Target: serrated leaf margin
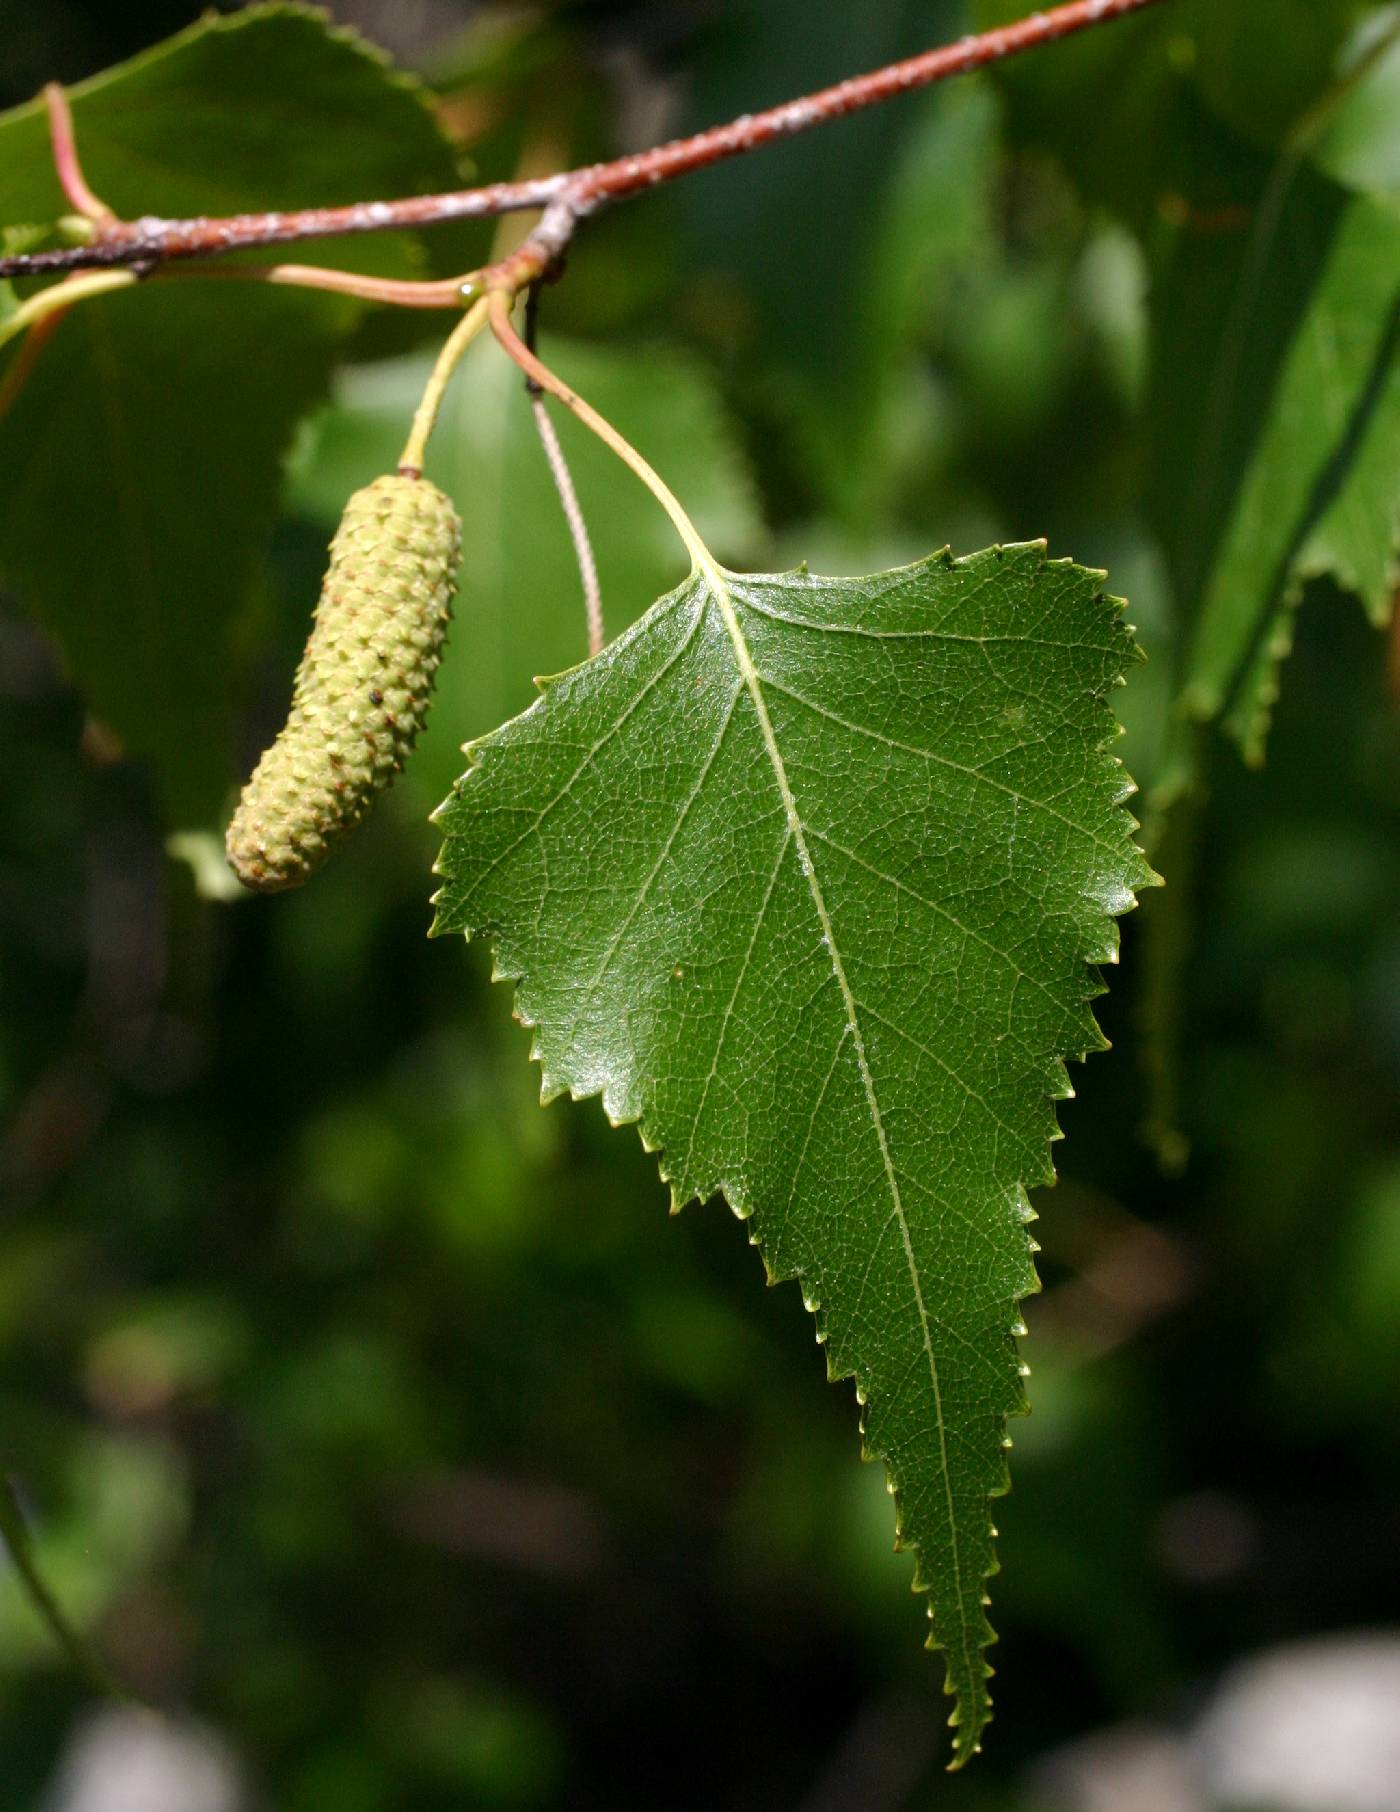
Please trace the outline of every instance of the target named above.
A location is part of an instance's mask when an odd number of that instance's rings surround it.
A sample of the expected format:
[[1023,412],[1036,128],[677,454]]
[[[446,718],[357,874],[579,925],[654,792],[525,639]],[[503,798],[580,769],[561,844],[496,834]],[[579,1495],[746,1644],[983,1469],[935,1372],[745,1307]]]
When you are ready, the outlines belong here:
[[[485,940],[492,955],[491,980],[512,986],[512,1016],[531,1033],[529,1058],[540,1065],[542,1106],[566,1095],[575,1103],[597,1098],[612,1128],[635,1125],[644,1151],[657,1157],[660,1180],[668,1186],[672,1215],[692,1203],[723,1196],[762,1259],[769,1286],[797,1281],[805,1306],[816,1322],[816,1342],[824,1348],[828,1380],[834,1384],[851,1377],[860,1406],[861,1459],[882,1462],[895,1510],[895,1550],[914,1553],[913,1591],[926,1597],[930,1631],[924,1646],[947,1653],[950,1644],[939,1636],[931,1582],[924,1577],[921,1550],[904,1539],[902,1490],[887,1455],[867,1444],[865,1394],[858,1367],[837,1371],[828,1352],[821,1301],[810,1292],[800,1268],[777,1274],[769,1263],[762,1235],[751,1225],[756,1205],[729,1188],[680,1193],[667,1166],[665,1143],[649,1136],[645,1111],[617,1114],[607,1105],[607,1080],[580,1087],[549,1074],[539,1043],[540,1024],[521,1005],[521,988],[529,979],[527,970],[503,967],[500,960],[501,927],[475,932],[462,928],[465,942]],[[1125,855],[1138,858],[1124,902],[1102,909],[1091,922],[1101,934],[1082,958],[1086,988],[1079,1000],[1086,1009],[1093,1041],[1054,1054],[1050,1066],[1059,1086],[1046,1091],[1055,1125],[1045,1141],[1045,1166],[1040,1176],[1019,1178],[1015,1186],[1018,1218],[1027,1229],[1038,1217],[1027,1188],[1052,1185],[1057,1179],[1051,1147],[1064,1137],[1054,1105],[1075,1095],[1066,1064],[1111,1048],[1088,1004],[1108,991],[1100,966],[1118,962],[1121,945],[1117,920],[1136,907],[1141,889],[1164,884],[1132,837],[1141,826],[1126,805],[1138,789],[1111,748],[1124,732],[1109,706],[1110,693],[1126,684],[1127,673],[1146,658],[1124,616],[1127,601],[1100,590],[1094,599],[1112,608],[1122,643],[1122,665],[1107,687],[1091,696],[1106,721],[1090,752],[1108,759],[1122,772],[1122,784],[1111,804],[1121,824]],[[981,1747],[980,1737],[993,1716],[985,1685],[995,1672],[985,1652],[998,1638],[988,1625],[986,1637],[977,1644],[983,1690],[973,1708],[962,1705],[948,1664],[943,1691],[956,1700],[947,1724],[955,1732],[950,1770],[959,1770]],[[430,816],[435,824],[479,768],[481,753],[523,718],[543,713],[556,686],[593,663],[589,661],[555,674],[535,678],[540,694],[520,716],[462,746],[469,765],[449,796]],[[987,558],[1037,550],[1040,570],[1078,565],[1070,558],[1050,559],[1045,539],[999,545],[957,558],[947,546],[894,572],[909,572],[936,564],[953,571]],[[660,599],[609,647],[644,637],[651,621],[705,575],[694,569],[682,584]],[[987,1528],[993,1543],[1000,1537],[990,1513],[995,1500],[1010,1491],[1008,1415],[1002,1416],[1002,1455],[997,1483],[987,1492]],[[1019,1306],[1042,1288],[1033,1263],[1040,1244],[1027,1232],[1029,1283],[1011,1298],[1018,1315],[1009,1332],[1018,1340],[1028,1332]],[[1014,1415],[1025,1415],[1030,1407],[1023,1388],[1031,1368],[1023,1362],[1018,1367],[1023,1386]],[[428,933],[436,937],[458,929],[435,916]],[[982,1587],[1001,1570],[996,1551],[980,1582]],[[1085,577],[1104,583],[1108,575],[1104,569],[1078,567]],[[987,1608],[991,1599],[983,1588],[980,1602]],[[790,571],[807,574],[806,561]],[[431,897],[435,908],[443,896],[441,890]],[[437,861],[432,872],[445,873]],[[742,581],[746,575],[724,574]]]

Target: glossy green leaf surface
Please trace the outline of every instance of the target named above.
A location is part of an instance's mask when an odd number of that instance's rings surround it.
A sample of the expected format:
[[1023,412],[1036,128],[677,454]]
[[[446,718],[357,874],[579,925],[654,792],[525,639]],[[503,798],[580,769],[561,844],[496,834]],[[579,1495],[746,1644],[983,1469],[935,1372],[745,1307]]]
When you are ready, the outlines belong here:
[[491,939],[499,976],[518,981],[517,1015],[532,1027],[546,1095],[598,1096],[614,1122],[636,1122],[679,1204],[723,1191],[776,1279],[798,1278],[835,1378],[855,1377],[867,1454],[883,1459],[956,1700],[955,1761],[968,1757],[989,1715],[985,1579],[996,1569],[988,1500],[1007,1488],[1005,1418],[1023,1409],[1018,1301],[1035,1287],[1026,1188],[1052,1180],[1053,1101],[1069,1092],[1062,1061],[1102,1046],[1088,1002],[1101,990],[1093,965],[1116,958],[1116,916],[1153,877],[1133,845],[1109,699],[1137,652],[1102,578],[1030,543],[853,580],[697,572],[594,660],[552,680],[525,714],[468,747],[472,764],[439,815],[445,838],[437,928]]
[[[53,633],[90,706],[150,768],[169,822],[207,821],[235,776],[227,726],[248,639],[247,611],[276,512],[283,458],[295,424],[324,392],[334,358],[364,311],[343,297],[185,277],[87,301],[59,326],[0,425],[6,497],[0,516],[0,575]],[[90,182],[120,213],[182,215],[336,203],[451,185],[456,163],[416,88],[390,70],[380,55],[308,9],[278,5],[205,21],[151,52],[72,90],[75,130]],[[0,223],[50,219],[67,208],[53,171],[42,108],[32,103],[0,117]],[[402,234],[307,245],[298,257],[411,276],[419,269],[416,242]]]

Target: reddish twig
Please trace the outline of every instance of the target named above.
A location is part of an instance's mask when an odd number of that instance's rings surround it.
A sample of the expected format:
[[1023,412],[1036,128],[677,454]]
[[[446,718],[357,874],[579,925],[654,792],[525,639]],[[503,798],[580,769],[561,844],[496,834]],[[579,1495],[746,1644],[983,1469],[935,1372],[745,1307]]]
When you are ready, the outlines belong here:
[[179,220],[146,217],[105,227],[92,244],[0,258],[0,278],[109,266],[151,265],[309,239],[421,226],[545,207],[548,217],[513,258],[511,277],[536,271],[562,251],[577,220],[602,205],[874,105],[1158,4],[1161,0],[1070,0],[1065,4],[780,105],[642,153],[556,175],[448,193],[307,210]]
[[48,114],[52,152],[56,171],[65,195],[76,211],[102,230],[118,223],[116,213],[92,191],[84,176],[76,145],[71,112],[64,89],[56,83],[50,83],[44,88],[43,95]]

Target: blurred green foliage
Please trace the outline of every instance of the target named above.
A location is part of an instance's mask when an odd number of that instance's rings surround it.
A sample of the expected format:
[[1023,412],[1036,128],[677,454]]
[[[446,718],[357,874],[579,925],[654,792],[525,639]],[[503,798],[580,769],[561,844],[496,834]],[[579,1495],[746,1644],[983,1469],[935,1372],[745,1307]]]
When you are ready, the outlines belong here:
[[[1125,960],[1102,1017],[1119,1048],[1077,1074],[1057,1190],[1040,1194],[1046,1294],[1029,1308],[1032,1418],[1020,1425],[1002,1528],[998,1724],[972,1776],[941,1777],[939,1664],[923,1655],[878,1471],[858,1465],[850,1391],[829,1388],[796,1291],[763,1292],[759,1265],[718,1203],[668,1222],[652,1161],[590,1106],[538,1109],[525,1040],[479,954],[425,941],[434,804],[462,739],[584,646],[577,577],[511,386],[486,358],[462,377],[440,448],[476,540],[438,722],[405,786],[304,896],[222,905],[166,860],[151,777],[112,750],[14,597],[0,616],[0,1451],[56,1594],[138,1693],[208,1718],[287,1812],[444,1808],[817,1807],[842,1779],[852,1806],[1019,1807],[1027,1758],[1108,1717],[1181,1715],[1231,1659],[1281,1637],[1400,1620],[1393,1505],[1400,1482],[1400,717],[1383,641],[1326,573],[1308,581],[1264,768],[1251,772],[1212,729],[1184,735],[1172,698],[1219,523],[1183,540],[1181,520],[1218,369],[1219,310],[1167,307],[1240,257],[1280,163],[1342,70],[1359,71],[1300,155],[1351,193],[1394,188],[1393,53],[1359,62],[1392,8],[1172,1],[1157,13],[648,197],[591,223],[543,307],[557,362],[620,419],[736,560],[848,572],[1039,533],[1126,592],[1151,661],[1122,697],[1126,763],[1157,801],[1194,772],[1179,879],[1125,927]],[[818,13],[783,0],[711,7],[435,8],[426,38],[388,7],[356,13],[441,88],[444,124],[483,179],[513,174],[523,155],[575,162],[846,74],[1019,6],[904,0]],[[367,477],[438,328],[430,319],[373,317],[301,445],[245,644],[257,683],[240,731],[249,762],[283,706],[337,496]],[[34,1807],[86,1693],[8,1573],[0,1574],[0,1769],[6,1806]],[[194,7],[65,5],[0,9],[6,100],[88,73],[191,18]],[[633,480],[571,438],[617,629],[679,571]],[[1184,1173],[1166,1176],[1136,1131],[1152,1113],[1140,1019],[1171,988]],[[1267,387],[1288,340],[1260,326],[1240,381]],[[431,256],[470,264],[482,237],[439,235]]]
[[[9,474],[9,506],[0,522],[0,567],[56,638],[90,702],[132,753],[148,759],[166,811],[176,827],[200,822],[216,809],[230,768],[230,722],[239,699],[254,583],[277,512],[281,460],[298,422],[324,392],[334,363],[364,309],[350,298],[322,293],[292,296],[273,284],[247,285],[232,298],[211,284],[186,282],[105,296],[106,307],[68,320],[59,357],[45,361],[0,415],[0,464]],[[74,88],[71,104],[88,179],[121,214],[231,213],[267,206],[335,205],[373,194],[453,185],[458,164],[417,88],[387,78],[380,57],[304,8],[277,6],[202,24],[117,70]],[[51,162],[45,105],[35,100],[0,119],[0,217],[21,222],[52,220],[66,208]],[[412,236],[396,233],[352,246],[317,241],[308,262],[354,260],[356,268],[394,277],[422,275],[425,259]]]

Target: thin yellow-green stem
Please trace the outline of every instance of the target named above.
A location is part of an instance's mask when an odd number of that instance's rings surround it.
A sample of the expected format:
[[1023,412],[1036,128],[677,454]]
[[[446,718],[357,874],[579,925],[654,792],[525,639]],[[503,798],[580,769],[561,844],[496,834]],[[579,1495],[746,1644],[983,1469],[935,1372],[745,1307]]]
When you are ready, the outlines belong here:
[[348,295],[365,301],[403,307],[433,309],[461,309],[476,273],[442,279],[396,279],[375,277],[330,266],[311,266],[291,263],[251,264],[217,265],[165,265],[149,273],[148,281],[219,279],[292,286]]
[[0,346],[23,333],[52,313],[99,294],[133,286],[138,280],[137,274],[129,269],[93,272],[68,278],[31,296],[0,324]]
[[639,452],[615,428],[534,355],[516,333],[511,320],[512,295],[499,288],[489,295],[491,328],[496,338],[511,359],[537,384],[559,400],[627,465],[651,492],[671,520],[696,567],[718,579],[718,565],[673,492]]
[[448,383],[467,347],[488,321],[488,298],[482,297],[470,306],[441,349],[414,416],[410,432],[400,459],[399,471],[418,475],[422,471],[427,443],[437,419]]

